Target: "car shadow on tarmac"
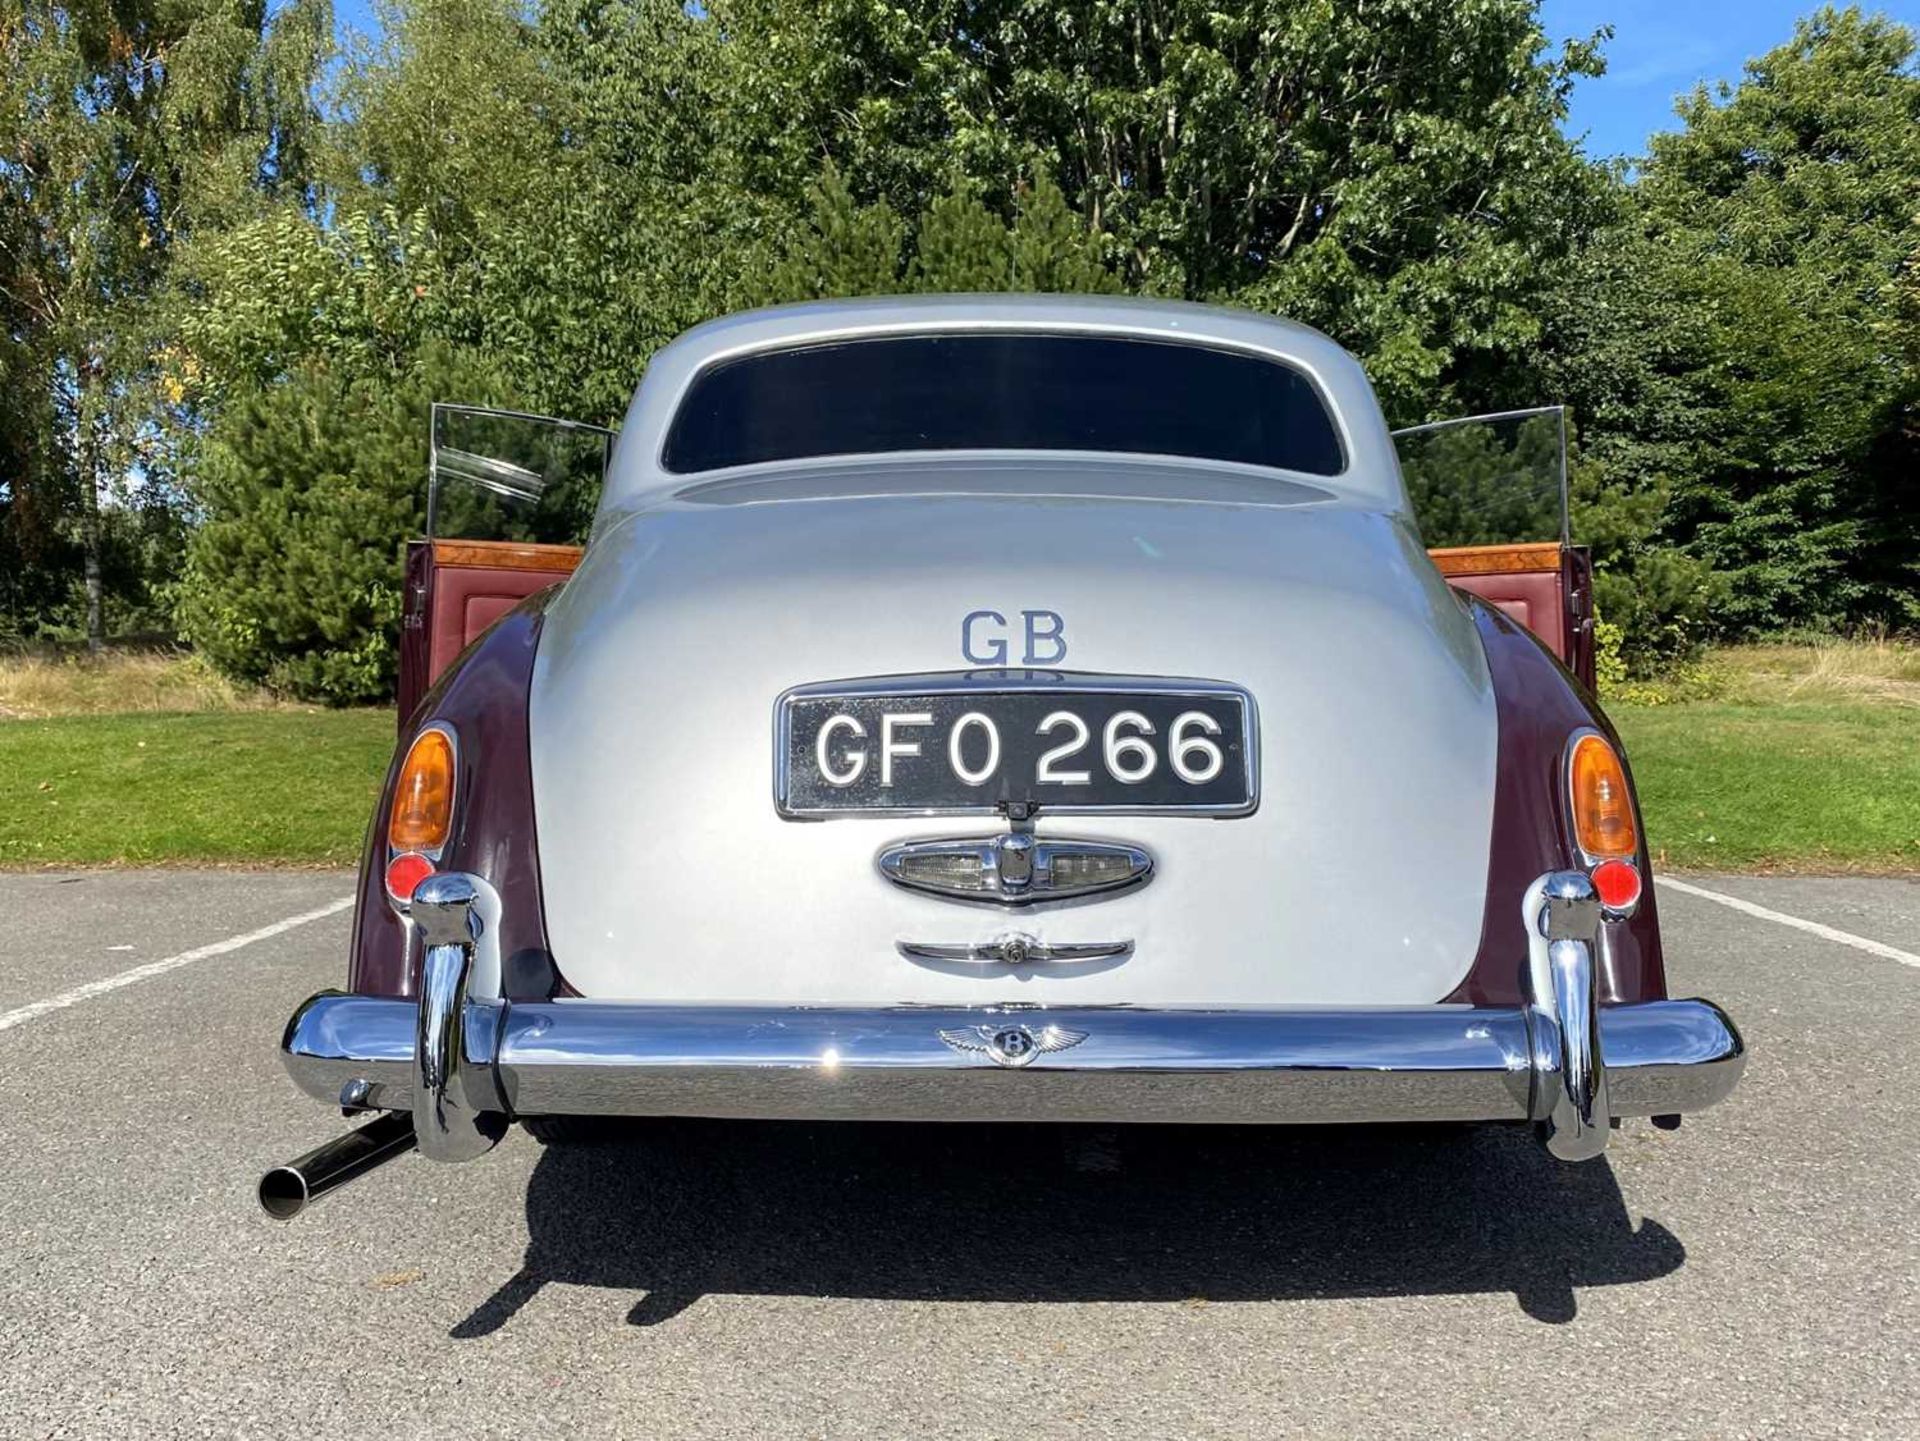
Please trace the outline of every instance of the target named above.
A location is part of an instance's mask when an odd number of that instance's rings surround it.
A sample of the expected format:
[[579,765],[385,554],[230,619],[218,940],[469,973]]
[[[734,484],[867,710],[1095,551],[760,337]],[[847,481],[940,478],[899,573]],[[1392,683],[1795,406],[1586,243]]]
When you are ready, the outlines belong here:
[[1682,1242],[1653,1219],[1633,1225],[1608,1162],[1555,1163],[1522,1127],[1218,1127],[912,1126],[683,1121],[657,1123],[595,1143],[549,1146],[531,1176],[527,1204],[529,1245],[523,1266],[450,1333],[460,1340],[497,1331],[549,1281],[642,1293],[627,1317],[638,1326],[666,1322],[708,1293],[963,1301],[1230,1301],[1512,1292],[1527,1315],[1549,1323],[1573,1319],[1576,1287],[1642,1282],[1674,1272],[1686,1259]]

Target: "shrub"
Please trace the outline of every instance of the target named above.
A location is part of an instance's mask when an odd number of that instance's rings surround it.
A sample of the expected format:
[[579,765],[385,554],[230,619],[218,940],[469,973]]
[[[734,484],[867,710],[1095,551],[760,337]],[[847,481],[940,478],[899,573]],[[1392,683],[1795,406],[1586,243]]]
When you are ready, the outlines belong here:
[[223,675],[305,699],[344,704],[380,701],[393,693],[403,590],[403,546],[424,524],[429,404],[435,398],[485,400],[496,387],[482,367],[433,350],[407,375],[346,377],[329,367],[309,367],[279,383],[230,398],[205,437],[194,467],[194,497],[204,517],[189,546],[175,606],[179,629]]
[[1598,462],[1576,462],[1572,479],[1572,521],[1575,542],[1591,547],[1595,568],[1595,608],[1598,620],[1618,633],[1616,656],[1625,677],[1657,674],[1698,654],[1726,584],[1705,562],[1660,539],[1657,530],[1669,496],[1662,482],[1634,484],[1614,477],[1614,468]]

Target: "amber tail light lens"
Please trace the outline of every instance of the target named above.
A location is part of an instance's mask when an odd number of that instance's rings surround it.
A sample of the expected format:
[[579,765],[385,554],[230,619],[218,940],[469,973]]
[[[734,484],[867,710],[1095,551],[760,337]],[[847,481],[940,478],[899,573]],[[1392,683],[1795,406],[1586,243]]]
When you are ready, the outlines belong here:
[[1637,853],[1638,839],[1624,767],[1611,745],[1599,735],[1588,734],[1576,742],[1570,761],[1570,784],[1575,838],[1580,848],[1593,858],[1630,858]]
[[454,791],[454,754],[451,739],[440,729],[424,730],[413,742],[402,765],[395,788],[388,830],[388,844],[394,851],[439,852],[450,834]]

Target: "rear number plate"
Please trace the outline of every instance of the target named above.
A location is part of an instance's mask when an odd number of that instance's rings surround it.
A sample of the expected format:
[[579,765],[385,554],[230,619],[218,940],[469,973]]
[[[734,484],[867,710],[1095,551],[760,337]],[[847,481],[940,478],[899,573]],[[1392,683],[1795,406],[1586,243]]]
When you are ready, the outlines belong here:
[[976,682],[939,684],[934,677],[916,687],[907,682],[849,682],[799,688],[782,697],[777,707],[776,804],[784,816],[814,817],[848,813],[950,814],[993,813],[1024,806],[1047,812],[1177,812],[1216,815],[1247,814],[1257,803],[1255,718],[1245,690],[1218,682],[1146,680],[1075,684],[1072,680],[1003,688]]

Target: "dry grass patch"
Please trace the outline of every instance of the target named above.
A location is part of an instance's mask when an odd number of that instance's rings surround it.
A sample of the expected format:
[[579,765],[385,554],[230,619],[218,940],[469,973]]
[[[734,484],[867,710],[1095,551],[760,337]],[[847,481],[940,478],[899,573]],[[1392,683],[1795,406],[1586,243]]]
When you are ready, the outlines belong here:
[[254,688],[237,685],[220,676],[198,656],[180,653],[110,652],[96,660],[88,657],[56,658],[0,655],[0,721],[45,719],[68,716],[158,712],[195,713],[302,709]]
[[1805,644],[1753,644],[1731,647],[1716,653],[1708,663],[1725,673],[1727,700],[1822,704],[1859,701],[1920,708],[1920,643],[1885,639],[1823,640]]
[[1714,648],[1698,659],[1657,678],[1602,685],[1602,699],[1610,705],[1659,706],[1712,702],[1739,705],[1794,706],[1866,705],[1920,709],[1920,643],[1910,639],[1816,639],[1800,642],[1751,643]]

